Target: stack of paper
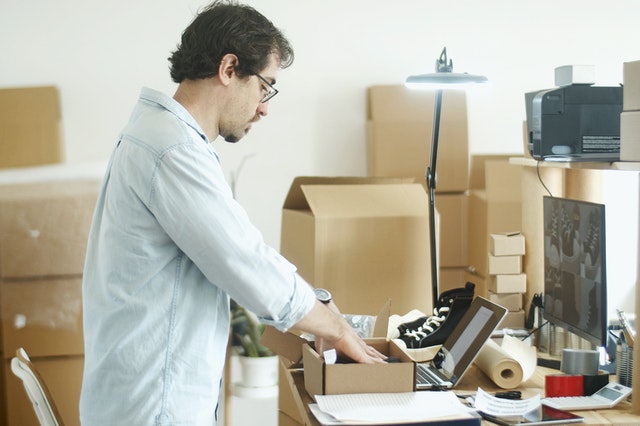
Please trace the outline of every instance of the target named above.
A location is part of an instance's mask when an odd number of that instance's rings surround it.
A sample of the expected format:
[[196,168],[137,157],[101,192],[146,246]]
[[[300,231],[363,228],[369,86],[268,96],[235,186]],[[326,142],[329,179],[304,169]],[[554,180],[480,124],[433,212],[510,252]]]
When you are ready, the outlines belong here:
[[480,425],[480,419],[472,408],[465,406],[452,391],[439,392],[378,393],[360,394],[328,395],[316,395],[317,404],[311,404],[310,409],[322,425],[352,425],[401,424],[405,423],[418,424],[446,424],[450,421],[456,424]]

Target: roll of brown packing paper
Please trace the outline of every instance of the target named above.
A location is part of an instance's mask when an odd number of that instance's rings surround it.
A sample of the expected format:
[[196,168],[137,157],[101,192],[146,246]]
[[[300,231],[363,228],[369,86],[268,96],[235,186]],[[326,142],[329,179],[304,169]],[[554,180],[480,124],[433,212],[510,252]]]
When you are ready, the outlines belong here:
[[511,389],[520,385],[523,380],[523,368],[521,364],[496,343],[493,340],[489,339],[482,348],[475,361],[476,365],[498,386],[505,389]]

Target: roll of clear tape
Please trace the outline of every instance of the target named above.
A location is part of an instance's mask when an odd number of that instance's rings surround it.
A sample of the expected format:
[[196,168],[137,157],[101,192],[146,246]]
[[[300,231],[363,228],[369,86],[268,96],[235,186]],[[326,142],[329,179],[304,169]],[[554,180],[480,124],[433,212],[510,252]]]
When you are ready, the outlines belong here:
[[476,365],[499,387],[505,389],[512,389],[520,385],[523,380],[523,369],[520,363],[510,355],[495,342],[489,339],[482,348],[475,361]]

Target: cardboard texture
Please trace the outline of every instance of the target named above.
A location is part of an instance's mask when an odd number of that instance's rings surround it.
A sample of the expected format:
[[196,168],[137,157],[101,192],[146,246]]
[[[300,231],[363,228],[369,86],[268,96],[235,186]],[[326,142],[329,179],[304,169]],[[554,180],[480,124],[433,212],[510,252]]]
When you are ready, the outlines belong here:
[[510,328],[515,329],[520,328],[524,328],[525,320],[525,310],[520,310],[518,311],[509,311],[498,326],[497,329]]
[[509,311],[518,311],[523,309],[523,293],[495,293],[491,291],[488,291],[488,299],[491,301],[504,307]]
[[290,368],[295,369],[304,365],[304,375],[305,387],[311,397],[318,394],[354,393],[365,392],[398,392],[415,390],[415,365],[406,353],[392,341],[386,339],[391,304],[388,300],[377,315],[372,338],[364,339],[367,343],[385,354],[397,357],[403,362],[368,365],[353,363],[325,364],[323,358],[313,349],[313,343],[301,337],[292,331],[282,332],[270,326],[266,327],[260,342],[281,357],[281,374],[286,380],[280,382],[279,410],[295,420],[299,419],[298,410],[300,406],[299,395],[295,395],[289,390],[282,387],[292,387],[284,370]]
[[[73,356],[69,357],[56,357],[31,359],[33,365],[38,371],[49,389],[63,421],[66,426],[79,426],[79,402],[84,360],[83,356]],[[38,420],[22,383],[10,370],[10,360],[6,359],[3,364],[6,379],[7,417],[7,426],[40,426]]]
[[310,396],[339,394],[364,393],[409,392],[415,391],[415,365],[404,351],[391,340],[384,338],[376,339],[365,339],[366,343],[385,355],[399,358],[402,362],[379,364],[340,363],[332,364],[326,364],[321,356],[312,347],[307,345],[303,346],[303,357],[305,384],[305,388]]
[[498,256],[488,255],[488,275],[513,274],[520,274],[522,271],[522,256]]
[[629,62],[623,63],[623,111],[631,111],[640,110],[640,60]]
[[512,255],[525,255],[525,242],[524,235],[519,232],[506,232],[508,233],[490,234],[490,254],[495,256]]
[[636,111],[623,111],[620,116],[620,157],[621,161],[640,161],[640,110]]
[[489,275],[488,290],[495,293],[526,293],[526,274],[522,273],[520,274],[509,274]]
[[439,246],[439,264],[440,268],[464,267],[468,266],[468,248],[467,244],[468,236],[468,193],[461,193],[459,194],[437,194],[435,204],[439,219],[439,236],[438,240]]
[[63,162],[62,122],[59,90],[51,85],[46,87],[33,87],[0,89],[0,168],[16,167],[57,163]]
[[[369,176],[412,176],[424,181],[426,168],[429,164],[431,147],[434,100],[434,91],[412,91],[401,85],[382,85],[369,87],[367,93],[367,142],[368,172]],[[443,93],[439,136],[436,192],[457,192],[466,191],[468,184],[469,156],[466,98],[464,91],[446,90]]]
[[16,348],[23,347],[32,359],[43,356],[83,355],[81,277],[73,278],[45,279],[26,281],[0,282],[0,314],[2,338],[2,351],[5,358],[13,358]]
[[87,238],[100,184],[99,180],[83,180],[40,183],[0,184],[0,278],[4,279],[81,274],[83,269]]
[[428,232],[428,200],[423,187],[409,179],[299,177],[294,180],[284,204],[282,222],[281,253],[298,267],[300,274],[314,286],[328,289],[343,313],[373,315],[387,300],[392,299],[392,312],[402,314],[414,309],[431,312],[431,305]]
[[[471,185],[475,188],[469,192],[468,227],[468,252],[470,268],[482,277],[487,277],[489,273],[488,266],[488,256],[490,252],[490,235],[494,234],[510,232],[521,229],[522,223],[522,168],[509,164],[508,159],[501,156],[479,156],[480,158],[472,157]],[[486,294],[478,293],[479,295],[486,296]]]

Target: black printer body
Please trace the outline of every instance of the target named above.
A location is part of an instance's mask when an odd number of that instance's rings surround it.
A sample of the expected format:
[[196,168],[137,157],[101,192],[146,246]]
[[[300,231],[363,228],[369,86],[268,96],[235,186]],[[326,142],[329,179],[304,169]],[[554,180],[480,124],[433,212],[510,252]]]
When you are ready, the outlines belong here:
[[623,87],[605,87],[582,84],[575,84],[525,94],[529,152],[536,160],[559,161],[618,161],[620,157],[620,115],[622,111]]

